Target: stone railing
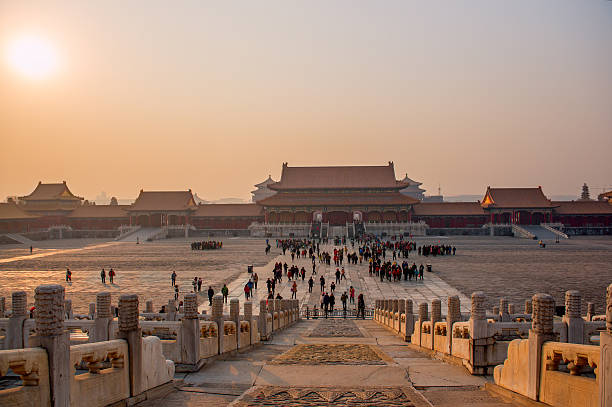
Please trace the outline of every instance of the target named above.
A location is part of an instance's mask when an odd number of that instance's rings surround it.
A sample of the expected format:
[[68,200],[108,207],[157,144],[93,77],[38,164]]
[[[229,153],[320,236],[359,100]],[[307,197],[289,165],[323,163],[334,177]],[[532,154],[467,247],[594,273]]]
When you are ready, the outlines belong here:
[[[429,304],[425,303],[418,304],[416,314],[411,300],[396,299],[390,300],[375,300],[374,319],[379,323],[419,348],[442,357],[448,357],[463,365],[473,374],[486,375],[493,374],[494,369],[508,357],[508,350],[512,340],[519,339],[526,339],[533,324],[532,317],[533,310],[531,301],[526,301],[523,312],[517,312],[514,305],[502,298],[499,306],[494,307],[493,312],[488,314],[484,306],[486,299],[482,292],[472,294],[472,312],[469,316],[460,314],[459,297],[449,297],[447,301],[448,308],[446,314],[442,315],[440,300],[431,301],[431,314]],[[597,344],[601,331],[605,329],[605,321],[590,321],[580,315],[581,307],[581,295],[576,291],[567,291],[566,296],[566,315],[552,323],[551,340],[564,343],[588,344]]]
[[26,349],[0,350],[0,376],[5,376],[9,369],[20,376],[22,386],[14,386],[0,390],[0,404],[8,406],[49,406],[51,403],[50,395],[49,373],[48,356],[46,351],[41,348],[30,348]]
[[569,239],[569,236],[562,231],[561,229],[563,228],[563,224],[559,223],[541,223],[540,226],[547,230],[564,239]]
[[130,387],[128,353],[128,345],[126,340],[114,340],[109,341],[70,346],[70,400],[86,400],[93,406],[100,406],[114,403],[130,398]]
[[[160,386],[173,386],[174,363],[164,357],[160,338],[154,337],[143,338],[138,317],[138,297],[134,295],[120,295],[116,339],[94,341],[96,335],[108,336],[110,316],[110,295],[100,295],[98,313],[95,321],[79,320],[64,320],[67,308],[64,299],[64,287],[57,285],[44,285],[36,288],[35,303],[35,319],[29,319],[24,311],[25,293],[17,293],[13,298],[13,309],[7,325],[7,336],[3,343],[12,349],[0,351],[0,375],[5,376],[9,368],[21,376],[24,386],[0,390],[0,405],[105,406],[114,403],[131,404],[144,400],[159,392]],[[80,335],[88,334],[87,339],[93,342],[70,346],[70,330],[80,330]]]
[[[553,324],[554,300],[549,294],[537,294],[533,297],[534,309],[533,323],[527,339],[518,339],[511,342],[506,360],[494,369],[494,380],[496,385],[530,399],[543,402],[549,405],[563,407],[568,406],[612,406],[612,284],[607,288],[607,314],[606,329],[600,333],[600,346],[569,343],[561,343],[554,340]],[[577,309],[570,304],[565,313],[574,318]],[[566,305],[570,296],[566,293]],[[572,338],[572,333],[568,332],[568,337]]]
[[535,239],[536,237],[534,234],[516,224],[512,224],[512,231],[515,237],[531,239]]

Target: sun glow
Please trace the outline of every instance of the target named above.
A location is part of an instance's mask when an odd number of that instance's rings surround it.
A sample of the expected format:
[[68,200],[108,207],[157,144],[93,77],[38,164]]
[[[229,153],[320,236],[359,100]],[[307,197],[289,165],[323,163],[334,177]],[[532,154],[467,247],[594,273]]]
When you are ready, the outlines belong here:
[[8,44],[7,51],[7,58],[8,62],[13,69],[20,74],[29,78],[36,79],[43,79],[48,77],[57,71],[59,62],[57,53],[52,44],[43,38],[35,36],[22,36],[15,39]]

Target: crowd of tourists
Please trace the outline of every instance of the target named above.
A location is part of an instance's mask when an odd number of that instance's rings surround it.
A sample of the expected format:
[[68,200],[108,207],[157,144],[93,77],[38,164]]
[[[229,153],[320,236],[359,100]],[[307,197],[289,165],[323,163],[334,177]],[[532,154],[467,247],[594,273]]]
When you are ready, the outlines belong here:
[[219,241],[197,241],[191,243],[191,249],[194,250],[212,250],[221,249],[223,246],[223,242]]

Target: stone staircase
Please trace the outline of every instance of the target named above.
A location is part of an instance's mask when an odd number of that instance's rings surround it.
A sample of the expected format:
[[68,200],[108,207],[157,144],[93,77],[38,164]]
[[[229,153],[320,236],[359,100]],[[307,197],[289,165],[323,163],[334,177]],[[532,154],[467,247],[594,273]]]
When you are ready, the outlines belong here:
[[5,236],[13,240],[17,243],[20,243],[31,246],[35,245],[35,242],[19,234],[11,233],[7,233],[9,234],[5,234]]
[[530,233],[534,235],[537,240],[554,240],[557,238],[557,234],[553,233],[553,232],[541,226],[537,225],[523,225],[522,228],[526,230]]
[[130,242],[144,242],[149,239],[154,240],[164,238],[167,236],[167,230],[164,228],[160,228],[149,227],[145,228],[141,228],[135,231],[117,239],[117,241]]

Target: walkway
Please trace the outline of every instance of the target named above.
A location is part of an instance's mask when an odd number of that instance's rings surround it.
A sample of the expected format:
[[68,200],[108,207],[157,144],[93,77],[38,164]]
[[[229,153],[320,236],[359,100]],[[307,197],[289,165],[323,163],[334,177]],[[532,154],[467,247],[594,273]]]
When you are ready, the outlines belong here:
[[64,254],[99,248],[120,244],[116,242],[106,242],[108,243],[96,244],[83,247],[66,249],[51,249],[43,252],[35,253],[27,255],[20,256],[16,256],[8,258],[0,259],[0,264],[8,263],[17,261],[33,259],[45,257],[57,254]]
[[[366,300],[366,307],[373,307],[373,301],[380,298],[391,299],[412,299],[415,310],[420,302],[430,302],[434,299],[441,299],[444,315],[448,296],[459,296],[461,303],[461,312],[469,312],[470,302],[467,297],[432,273],[425,272],[424,280],[420,281],[382,282],[374,275],[369,277],[368,264],[364,263],[355,265],[344,264],[347,278],[340,281],[335,290],[336,306],[341,306],[340,297],[343,292],[348,290],[351,285],[356,289],[356,295],[363,293]],[[305,280],[298,279],[298,291],[297,296],[302,307],[306,306],[315,307],[320,306],[320,276],[324,275],[327,291],[331,282],[335,282],[335,274],[336,268],[333,264],[329,266],[316,262],[317,274],[312,277],[315,281],[312,294],[308,292],[308,280],[312,274],[312,264],[310,259],[296,258],[292,261],[288,251],[287,254],[274,257],[266,266],[254,268],[259,278],[258,290],[254,292],[253,303],[253,314],[259,314],[259,300],[267,298],[266,279],[272,276],[272,271],[276,262],[286,262],[290,268],[293,263],[300,268],[304,267],[307,271]],[[240,298],[241,308],[244,301],[244,286],[251,275],[245,272],[228,285],[229,293],[229,298]],[[277,286],[277,291],[285,299],[291,298],[291,282],[284,276],[281,284]],[[413,254],[407,260],[411,265],[414,261],[417,265],[426,262],[427,258]],[[209,312],[210,308],[204,292],[205,288],[203,287],[200,309]],[[319,250],[333,252],[334,245],[321,245]],[[404,258],[397,258],[398,263],[403,262]],[[229,313],[229,304],[224,312]]]
[[486,378],[469,375],[464,368],[429,358],[371,320],[307,320],[302,320],[293,326],[276,334],[273,339],[245,352],[212,362],[196,373],[182,374],[184,385],[161,400],[143,402],[140,407],[163,405],[167,407],[186,406],[223,406],[230,404],[234,406],[322,406],[430,406],[453,407],[464,405],[476,407],[512,406],[483,390]]

